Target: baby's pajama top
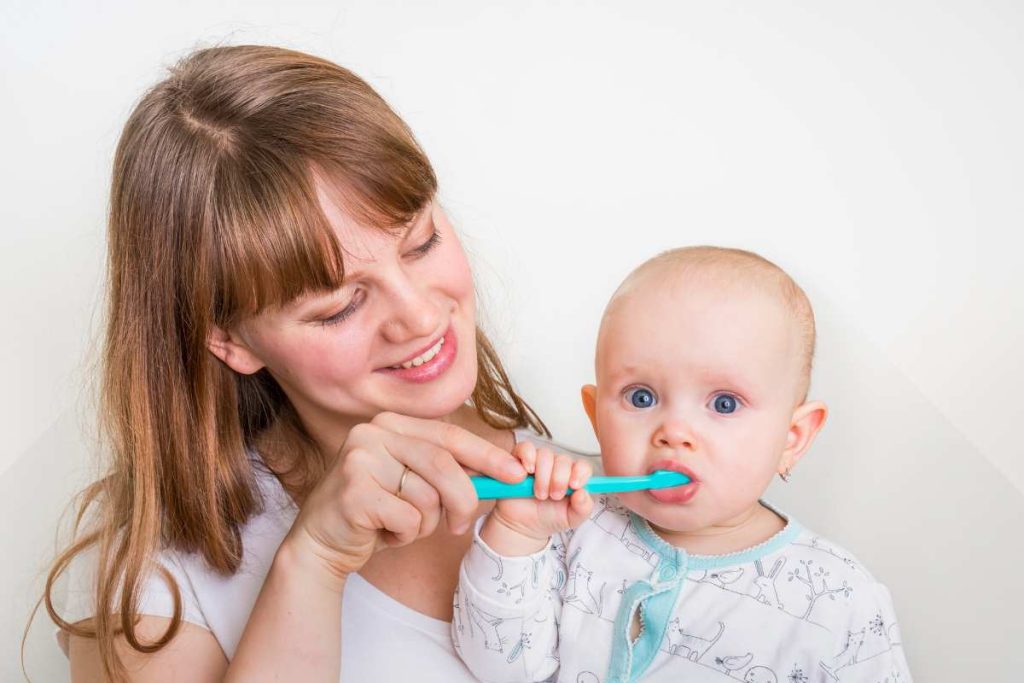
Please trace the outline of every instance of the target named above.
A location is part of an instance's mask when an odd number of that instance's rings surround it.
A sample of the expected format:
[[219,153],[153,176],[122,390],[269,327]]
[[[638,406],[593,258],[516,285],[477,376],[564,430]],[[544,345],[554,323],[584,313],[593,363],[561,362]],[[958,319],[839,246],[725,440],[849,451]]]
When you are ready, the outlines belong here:
[[[598,496],[591,517],[577,529],[554,536],[546,548],[528,557],[503,557],[491,550],[478,535],[483,518],[476,523],[473,545],[464,560],[455,597],[452,636],[457,651],[473,673],[483,681],[559,681],[575,683],[615,683],[633,681],[789,683],[834,682],[907,683],[911,682],[889,593],[848,552],[805,529],[784,514],[785,528],[762,544],[738,553],[712,556],[690,555],[659,538],[644,519],[623,508],[613,496]],[[630,640],[630,626],[639,609],[640,635]]]

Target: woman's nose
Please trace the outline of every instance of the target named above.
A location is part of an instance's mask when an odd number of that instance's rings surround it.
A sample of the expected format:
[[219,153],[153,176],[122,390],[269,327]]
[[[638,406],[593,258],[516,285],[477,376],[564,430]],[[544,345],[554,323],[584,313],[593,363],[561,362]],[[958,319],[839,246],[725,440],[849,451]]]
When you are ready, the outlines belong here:
[[438,302],[431,295],[429,284],[415,281],[403,272],[392,278],[389,294],[392,307],[382,329],[385,338],[394,343],[400,343],[427,336],[438,331],[443,313]]
[[654,432],[652,440],[655,446],[661,448],[683,448],[692,449],[695,444],[695,436],[688,422],[675,418],[671,418],[662,422]]

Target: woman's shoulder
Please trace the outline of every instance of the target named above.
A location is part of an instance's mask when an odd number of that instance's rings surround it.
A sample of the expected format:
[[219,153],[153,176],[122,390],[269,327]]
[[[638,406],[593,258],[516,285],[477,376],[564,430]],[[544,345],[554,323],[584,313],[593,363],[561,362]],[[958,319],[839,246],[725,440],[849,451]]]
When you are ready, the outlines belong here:
[[[243,556],[237,571],[229,575],[222,574],[209,565],[201,553],[162,545],[153,556],[153,568],[139,584],[138,614],[172,618],[176,602],[180,603],[182,619],[213,631],[227,652],[233,652],[252,606],[255,601],[277,549],[293,523],[297,509],[276,478],[259,457],[253,457],[254,481],[261,501],[260,510],[240,526]],[[80,552],[69,563],[63,608],[58,611],[66,622],[73,623],[93,617],[96,612],[96,589],[100,550],[93,544]],[[58,643],[63,647],[67,644],[58,628]]]
[[[193,589],[188,565],[182,561],[182,555],[170,549],[160,549],[152,559],[151,570],[141,578],[137,594],[137,614],[172,618],[177,604],[183,620],[209,629],[204,611]],[[95,617],[98,610],[97,586],[100,563],[100,547],[95,543],[83,548],[70,559],[65,570],[63,592],[58,591],[55,607],[58,615],[70,625]],[[62,629],[56,626],[55,635],[58,644],[67,656],[69,649],[68,634]],[[115,606],[120,604],[122,585],[115,585],[110,605]]]

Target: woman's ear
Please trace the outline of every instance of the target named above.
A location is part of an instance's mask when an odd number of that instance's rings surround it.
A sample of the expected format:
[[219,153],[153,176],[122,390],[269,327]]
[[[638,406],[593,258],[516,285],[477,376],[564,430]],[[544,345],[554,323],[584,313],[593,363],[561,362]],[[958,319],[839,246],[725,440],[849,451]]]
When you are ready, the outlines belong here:
[[240,374],[249,375],[258,371],[264,367],[264,363],[256,356],[245,342],[237,334],[225,330],[213,324],[207,338],[207,347],[209,351],[236,372]]
[[596,435],[597,431],[596,406],[596,386],[592,384],[586,384],[581,389],[581,395],[584,409],[588,416]]
[[792,469],[803,456],[824,424],[828,414],[827,406],[823,402],[817,401],[803,403],[794,410],[786,440],[785,448],[780,458],[779,465],[779,474],[785,473]]

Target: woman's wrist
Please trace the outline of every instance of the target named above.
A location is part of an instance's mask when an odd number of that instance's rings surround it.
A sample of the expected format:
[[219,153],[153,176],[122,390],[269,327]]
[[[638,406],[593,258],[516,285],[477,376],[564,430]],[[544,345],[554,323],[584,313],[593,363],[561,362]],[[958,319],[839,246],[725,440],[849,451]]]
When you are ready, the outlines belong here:
[[282,568],[288,576],[301,575],[305,581],[310,581],[326,590],[340,595],[343,591],[349,572],[340,570],[324,556],[322,548],[302,530],[293,530],[282,542],[273,560],[273,566]]
[[316,556],[299,534],[289,533],[278,549],[224,678],[224,683],[291,680],[338,682],[340,674],[342,598],[346,576],[333,571]]
[[515,557],[531,555],[545,548],[550,540],[549,536],[542,537],[520,528],[506,520],[496,508],[488,514],[483,523],[480,530],[480,537],[490,548],[499,554],[509,557]]

